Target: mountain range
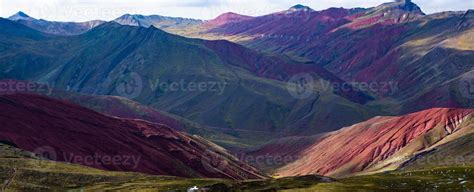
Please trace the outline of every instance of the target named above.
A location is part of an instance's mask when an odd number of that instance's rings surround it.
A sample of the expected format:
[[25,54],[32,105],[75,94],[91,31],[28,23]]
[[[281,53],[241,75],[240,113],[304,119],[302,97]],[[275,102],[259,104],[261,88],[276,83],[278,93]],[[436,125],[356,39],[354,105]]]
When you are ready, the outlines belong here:
[[[153,27],[147,28],[120,25],[114,22],[106,23],[80,36],[53,36],[36,31],[7,20],[2,20],[3,27],[0,31],[0,38],[4,39],[2,46],[6,49],[3,53],[1,78],[53,83],[57,89],[91,94],[110,95],[121,95],[116,89],[129,74],[135,73],[142,83],[134,99],[145,105],[183,117],[204,125],[220,129],[224,132],[246,139],[264,137],[275,138],[276,131],[289,134],[302,133],[318,133],[348,125],[370,118],[377,110],[363,106],[371,97],[360,91],[352,89],[345,91],[334,91],[323,87],[320,82],[329,83],[343,83],[343,81],[322,68],[309,64],[291,60],[285,57],[260,53],[228,41],[210,41],[185,38],[167,33]],[[306,99],[300,100],[290,94],[296,90],[289,90],[286,81],[296,74],[311,71],[311,77],[319,81],[314,83],[315,94]],[[203,83],[210,86],[209,90],[193,91],[186,89],[190,82]],[[355,115],[341,120],[336,116],[332,117],[329,111],[349,111]],[[306,124],[317,124],[322,117],[328,120],[313,130],[306,129]],[[182,83],[185,89],[171,90],[164,86],[173,83]]]
[[473,107],[471,102],[463,97],[458,89],[459,80],[472,73],[473,48],[467,45],[474,43],[469,37],[473,35],[473,10],[462,12],[448,12],[425,15],[418,6],[410,1],[397,1],[366,9],[354,9],[332,8],[320,11],[316,11],[306,8],[291,8],[286,11],[251,18],[240,21],[235,21],[217,26],[202,25],[181,34],[188,36],[209,39],[226,39],[246,46],[253,49],[278,54],[285,54],[296,60],[308,61],[329,71],[347,82],[362,83],[378,83],[391,82],[398,85],[396,92],[386,92],[378,90],[373,90],[369,93],[381,102],[374,102],[374,105],[390,103],[390,111],[397,115],[404,114],[434,107]]
[[[305,189],[312,191],[332,189],[346,191],[355,187],[369,190],[415,189],[417,185],[429,189],[457,190],[474,189],[471,182],[473,134],[474,98],[474,10],[426,14],[412,0],[398,0],[369,8],[333,8],[318,10],[299,4],[285,10],[260,16],[247,16],[232,12],[225,13],[211,20],[203,20],[155,15],[126,14],[111,21],[60,22],[37,19],[20,12],[6,19],[0,19],[0,150],[23,151],[17,161],[10,156],[0,158],[14,167],[29,162],[52,164],[56,161],[61,168],[75,170],[82,167],[95,173],[93,181],[71,187],[88,186],[91,190],[110,189],[109,185],[120,186],[124,189],[145,189],[152,179],[163,191],[187,187],[173,182],[197,183],[212,191]],[[92,164],[69,157],[119,157],[141,158],[134,164],[109,164],[99,161]],[[38,175],[60,173],[70,178],[76,177],[54,168],[31,168]],[[0,165],[0,180],[4,179],[10,167]],[[39,186],[62,185],[49,181],[35,184]],[[124,182],[122,178],[138,178],[134,183]],[[46,90],[33,90],[40,85],[46,86]],[[22,175],[20,180],[26,183],[29,177]],[[122,172],[138,172],[143,175],[132,175]],[[108,184],[96,183],[99,177]],[[175,188],[161,188],[172,184]],[[116,171],[119,177],[107,171]]]
[[47,33],[59,35],[76,35],[81,34],[87,31],[104,23],[104,21],[98,20],[89,21],[85,22],[59,22],[49,21],[41,19],[36,19],[27,15],[21,11],[9,17],[8,19],[22,24],[37,30]]
[[185,29],[191,26],[203,24],[202,20],[184,18],[174,17],[169,17],[157,15],[151,15],[147,16],[141,15],[136,15],[126,14],[112,21],[124,25],[137,26],[144,27],[149,28],[147,27],[153,26],[160,29],[169,31],[173,31]]
[[[372,89],[368,94],[382,102],[374,102],[374,105],[389,104],[392,109],[388,112],[397,115],[404,114],[434,107],[472,107],[472,103],[462,97],[458,89],[459,80],[471,73],[473,65],[468,65],[472,59],[472,37],[472,23],[473,11],[457,12],[446,12],[427,15],[412,1],[397,1],[370,8],[358,8],[350,9],[338,8],[316,11],[303,5],[296,5],[287,10],[262,16],[253,17],[230,13],[226,13],[212,20],[206,21],[158,16],[126,15],[114,20],[119,23],[120,18],[133,18],[133,22],[122,22],[127,25],[135,25],[140,19],[143,27],[154,26],[176,34],[207,39],[226,39],[253,49],[276,54],[284,54],[295,60],[301,61],[324,68],[345,82],[358,83],[372,83],[383,84],[388,82],[397,84],[397,92],[386,92]],[[158,23],[165,20],[171,20],[174,24],[167,25]],[[414,89],[410,87],[414,84],[420,87]],[[183,25],[183,21],[194,21]],[[431,78],[433,72],[438,73]]]
[[[23,80],[53,82],[61,88],[85,93],[114,94],[115,84],[112,79],[131,71],[139,73],[148,88],[150,82],[175,82],[180,80],[197,82],[208,81],[230,83],[223,95],[205,93],[186,95],[186,100],[175,101],[178,91],[171,98],[159,91],[145,90],[136,101],[205,125],[226,129],[245,129],[272,132],[277,129],[288,135],[327,132],[365,120],[376,115],[400,115],[434,107],[473,107],[474,103],[465,98],[459,89],[462,77],[469,76],[472,70],[472,49],[467,46],[472,39],[467,38],[472,32],[472,11],[426,15],[412,1],[400,1],[366,9],[354,9],[332,8],[318,12],[301,5],[292,7],[288,10],[258,17],[243,16],[233,13],[227,13],[213,20],[207,21],[156,16],[125,15],[114,21],[127,25],[150,27],[148,29],[122,26],[106,23],[82,35],[59,38],[40,33],[52,47],[41,43],[42,54],[31,53],[27,57],[10,54],[7,62],[15,62],[15,68],[7,65],[11,73],[4,73],[3,78],[19,78]],[[354,88],[344,92],[322,90],[313,91],[319,94],[325,92],[332,98],[330,102],[319,100],[325,97],[314,97],[308,101],[295,100],[281,88],[287,80],[300,73],[309,73],[318,81],[328,82],[337,85],[366,83],[385,87],[389,84],[394,85],[392,90],[380,89],[358,91]],[[34,75],[24,74],[19,76],[13,72],[22,68],[20,63],[32,60],[46,66],[41,70],[35,70]],[[241,44],[245,47],[225,41],[211,41],[188,39],[166,33],[153,27],[169,28],[173,26],[174,33],[210,39],[223,38]],[[345,118],[328,117],[328,104],[333,111],[331,115],[343,112],[351,115]],[[210,112],[202,109],[209,108],[207,99],[221,102]],[[97,63],[110,63],[107,67],[91,70],[88,66]],[[266,89],[281,89],[271,96],[259,92]],[[182,51],[189,48],[171,49],[186,44],[198,49],[194,51]],[[110,48],[122,49],[106,56],[106,51],[98,52],[93,50],[106,50]],[[157,67],[160,69],[142,69],[144,73],[134,69],[142,64],[147,67]],[[216,64],[212,67],[196,64],[196,60]],[[179,75],[164,78],[159,74],[169,74],[170,70]],[[251,79],[243,80],[241,72],[250,73]],[[112,72],[118,64],[122,62],[120,72]],[[166,39],[173,39],[160,46],[154,42],[162,42]],[[251,100],[260,101],[262,97],[268,101],[252,104]],[[308,108],[314,101],[318,111]],[[54,64],[48,60],[63,57],[69,60],[54,59]],[[224,111],[224,115],[215,115],[215,111]],[[22,62],[15,61],[11,56],[21,58]],[[317,127],[316,130],[306,131],[308,127]],[[439,34],[429,40],[424,37]],[[262,116],[259,109],[270,115]],[[240,101],[246,101],[247,105],[239,105]],[[228,67],[237,69],[230,73]],[[234,134],[245,134],[235,130]],[[39,48],[27,47],[33,51]],[[274,47],[283,50],[269,50]],[[73,69],[83,65],[82,69]],[[202,74],[203,78],[195,75]]]
[[[257,17],[244,16],[234,13],[227,13],[209,21],[157,16],[125,15],[86,32],[81,35],[61,37],[35,31],[15,25],[16,32],[14,36],[29,34],[33,36],[19,40],[5,40],[5,46],[11,47],[19,41],[30,41],[27,47],[11,49],[3,58],[5,70],[1,77],[33,81],[46,81],[54,84],[60,89],[90,94],[119,95],[115,90],[121,77],[132,72],[138,74],[143,81],[142,90],[136,101],[207,126],[219,129],[224,133],[243,138],[266,136],[276,130],[282,135],[311,134],[323,133],[366,120],[377,115],[401,115],[435,107],[473,107],[474,103],[464,96],[458,85],[472,72],[472,50],[469,45],[472,28],[472,11],[462,12],[451,12],[426,15],[412,1],[400,1],[369,8],[358,8],[352,9],[332,8],[318,12],[301,4],[284,11]],[[156,89],[156,82],[207,82],[227,84],[226,91],[190,93],[182,90],[170,92]],[[287,90],[286,81],[301,73],[308,73],[315,79],[313,95],[303,100],[292,97]],[[356,84],[348,91],[330,90],[325,84],[334,85]],[[223,38],[232,41],[189,39],[167,33],[156,28],[181,35],[211,39]],[[358,90],[361,83],[379,85],[378,89]],[[18,21],[31,18],[20,13],[9,18]],[[25,64],[34,62],[38,68],[25,68]],[[389,85],[395,86],[388,90],[379,88]],[[4,34],[11,38],[11,32],[4,30]],[[345,113],[344,119],[335,115]],[[4,25],[14,25],[3,20]],[[281,136],[273,135],[266,138],[275,138]],[[425,36],[435,36],[428,40]],[[270,50],[274,47],[282,50]],[[126,26],[115,25],[120,23]]]

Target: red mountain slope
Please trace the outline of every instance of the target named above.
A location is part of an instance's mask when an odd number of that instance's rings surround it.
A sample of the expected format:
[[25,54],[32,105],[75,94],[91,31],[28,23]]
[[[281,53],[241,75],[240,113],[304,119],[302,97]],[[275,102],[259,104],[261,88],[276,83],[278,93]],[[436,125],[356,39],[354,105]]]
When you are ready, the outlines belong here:
[[474,131],[471,120],[472,120],[474,110],[460,109],[436,108],[398,117],[377,117],[330,134],[325,138],[315,143],[301,152],[301,158],[294,162],[278,170],[277,173],[282,176],[299,175],[317,174],[337,176],[345,176],[363,172],[376,172],[398,168],[402,163],[413,155],[426,149],[455,139],[466,133]]
[[303,6],[298,6],[289,10],[256,17],[246,20],[212,28],[203,27],[199,33],[184,34],[189,36],[213,39],[226,39],[254,49],[272,53],[285,54],[294,59],[302,60],[325,69],[346,82],[383,84],[390,83],[395,86],[390,91],[379,89],[370,90],[364,93],[371,96],[384,108],[390,108],[387,112],[394,115],[399,115],[436,107],[457,108],[473,108],[474,102],[465,101],[457,87],[464,82],[459,79],[472,70],[473,50],[473,41],[474,11],[446,12],[425,15],[419,6],[410,0],[397,0],[367,9],[352,9],[332,8],[320,11],[314,11]]
[[[335,84],[344,84],[344,81],[322,67],[318,66],[313,63],[304,63],[291,61],[277,56],[267,57],[261,57],[258,52],[250,49],[247,49],[240,45],[236,44],[231,44],[224,40],[218,40],[214,41],[206,41],[204,45],[216,52],[223,60],[232,65],[243,68],[253,73],[258,76],[283,81],[288,81],[292,76],[303,73],[312,73],[316,74],[323,79]],[[354,88],[347,90],[335,91],[334,93],[356,103],[364,104],[373,99],[368,95]]]
[[332,8],[324,11],[302,10],[296,10],[292,9],[267,15],[247,19],[236,22],[218,26],[209,30],[210,33],[219,33],[227,35],[253,35],[257,36],[264,35],[275,35],[277,39],[282,35],[289,36],[294,35],[294,36],[298,35],[308,37],[312,36],[315,32],[327,32],[333,28],[349,22],[345,17],[351,14],[351,10],[348,10],[340,8]]
[[236,13],[230,12],[226,13],[225,13],[212,20],[207,21],[204,25],[210,27],[215,27],[230,23],[243,21],[249,19],[253,18],[250,16],[241,15]]
[[235,179],[254,179],[266,177],[253,168],[231,156],[223,149],[197,136],[191,136],[174,130],[166,126],[139,120],[132,120],[109,117],[85,108],[65,102],[40,96],[17,94],[0,96],[0,141],[11,143],[24,150],[39,152],[47,152],[50,159],[60,161],[75,163],[106,170],[121,171],[130,171],[161,175],[169,175],[187,177],[213,177]]

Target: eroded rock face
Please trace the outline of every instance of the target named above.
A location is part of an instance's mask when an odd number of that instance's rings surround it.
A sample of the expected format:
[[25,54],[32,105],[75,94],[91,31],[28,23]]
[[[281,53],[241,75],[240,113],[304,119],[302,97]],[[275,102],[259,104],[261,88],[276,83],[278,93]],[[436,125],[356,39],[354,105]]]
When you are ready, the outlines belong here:
[[464,129],[472,129],[472,127],[461,126],[463,122],[466,118],[471,116],[474,110],[464,109],[436,108],[398,117],[376,117],[365,122],[354,125],[333,133],[329,136],[303,151],[300,159],[280,169],[278,174],[283,176],[317,174],[337,176],[351,175],[355,173],[363,172],[368,170],[377,171],[374,167],[378,164],[382,164],[386,163],[387,166],[394,163],[383,162],[398,155],[400,151],[415,153],[430,147],[441,141],[447,137],[460,131],[469,132]]
[[46,154],[49,159],[60,161],[80,164],[105,170],[139,172],[157,175],[167,175],[187,177],[206,177],[236,179],[254,179],[266,177],[250,166],[237,160],[223,149],[199,137],[192,136],[176,131],[169,127],[140,120],[123,119],[106,116],[88,109],[65,102],[40,96],[20,94],[9,94],[0,96],[0,140],[9,142],[24,150]]

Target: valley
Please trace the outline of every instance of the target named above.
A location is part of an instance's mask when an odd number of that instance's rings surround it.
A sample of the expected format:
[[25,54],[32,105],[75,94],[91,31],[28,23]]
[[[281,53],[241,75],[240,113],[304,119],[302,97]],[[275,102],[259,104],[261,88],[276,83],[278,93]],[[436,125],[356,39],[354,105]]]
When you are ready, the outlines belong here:
[[[410,0],[396,0],[369,7],[328,7],[317,9],[301,4],[250,15],[238,12],[221,11],[211,19],[177,17],[131,11],[91,20],[51,21],[32,16],[20,10],[8,17],[0,17],[0,191],[316,191],[474,191],[474,37],[474,10],[467,5],[465,10],[434,12]],[[146,4],[151,9],[160,2],[138,2],[134,5]],[[191,7],[208,6],[191,3]]]

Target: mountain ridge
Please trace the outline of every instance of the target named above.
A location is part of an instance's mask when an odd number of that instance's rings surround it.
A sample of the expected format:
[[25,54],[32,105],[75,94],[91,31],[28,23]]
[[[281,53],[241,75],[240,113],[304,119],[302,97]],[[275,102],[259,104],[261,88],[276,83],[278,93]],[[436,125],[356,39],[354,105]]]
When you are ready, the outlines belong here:
[[41,19],[36,19],[27,15],[25,12],[19,11],[19,12],[7,18],[8,19],[22,24],[42,32],[57,35],[76,35],[84,33],[93,28],[104,23],[106,21],[96,20],[89,21],[83,22],[67,22],[49,21]]

